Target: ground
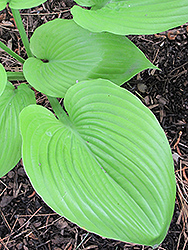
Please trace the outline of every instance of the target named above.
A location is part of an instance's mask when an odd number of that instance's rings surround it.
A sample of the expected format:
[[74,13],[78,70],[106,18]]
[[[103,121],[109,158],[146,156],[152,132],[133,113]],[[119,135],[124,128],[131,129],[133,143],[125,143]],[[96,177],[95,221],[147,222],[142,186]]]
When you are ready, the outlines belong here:
[[[177,194],[174,214],[169,231],[163,243],[156,249],[167,250],[184,250],[188,249],[188,224],[187,220],[188,210],[188,148],[187,144],[188,134],[188,126],[187,122],[188,110],[188,79],[187,75],[188,71],[188,23],[180,27],[164,33],[147,36],[131,36],[129,37],[145,54],[150,61],[159,67],[162,71],[156,70],[147,70],[139,74],[123,86],[129,90],[140,98],[146,106],[150,108],[157,117],[167,136],[171,147],[174,160],[177,185]],[[21,160],[15,168],[4,177],[0,179],[0,249],[19,250],[30,250],[34,249],[45,250],[101,249],[116,250],[135,250],[152,249],[149,247],[130,244],[102,238],[91,233],[86,232],[55,213],[50,209],[34,191],[26,175]],[[46,3],[30,10],[26,10],[22,11],[22,17],[29,37],[38,26],[46,22],[55,18],[71,18],[70,11],[73,2],[69,1],[53,0],[48,0]],[[0,40],[6,44],[16,52],[25,57],[26,55],[10,12],[7,8],[6,10],[0,12]],[[21,66],[13,59],[4,52],[0,50],[0,60],[7,70],[21,70]],[[48,105],[45,96],[37,93],[37,100],[39,104]]]

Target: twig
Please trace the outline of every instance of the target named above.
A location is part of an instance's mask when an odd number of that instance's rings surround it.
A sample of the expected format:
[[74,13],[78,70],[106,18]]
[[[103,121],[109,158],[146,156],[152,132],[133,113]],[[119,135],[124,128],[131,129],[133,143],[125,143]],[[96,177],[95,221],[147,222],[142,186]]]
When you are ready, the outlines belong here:
[[31,16],[34,15],[32,16],[38,15],[36,16],[43,15],[52,15],[59,14],[63,13],[68,12],[70,11],[70,7],[69,9],[62,11],[58,12],[44,13],[19,13],[22,15],[28,16],[26,15]]
[[76,248],[76,250],[81,246],[89,234],[88,232],[83,239]]
[[28,220],[18,229],[18,231],[22,228],[26,226],[31,219],[42,209],[42,205]]
[[11,232],[11,228],[6,218],[1,209],[0,209],[2,216],[3,219],[5,223]]

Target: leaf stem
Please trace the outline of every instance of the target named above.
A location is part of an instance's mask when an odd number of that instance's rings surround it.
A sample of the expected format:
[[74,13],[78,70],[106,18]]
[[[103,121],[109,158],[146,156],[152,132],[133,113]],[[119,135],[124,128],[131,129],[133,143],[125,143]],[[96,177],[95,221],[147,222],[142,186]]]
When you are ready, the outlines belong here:
[[31,50],[30,51],[29,41],[24,27],[21,17],[20,13],[18,9],[11,9],[12,13],[18,29],[21,37],[22,41],[27,53],[28,57],[32,57],[33,56]]
[[48,99],[56,115],[59,119],[61,121],[65,124],[69,124],[70,126],[70,120],[69,120],[67,115],[66,112],[65,112],[57,99],[58,98],[47,96]]
[[7,75],[8,81],[17,81],[15,80],[21,81],[25,81],[26,80],[23,74],[23,72],[7,72]]
[[21,63],[23,64],[25,61],[25,60],[13,51],[4,44],[4,43],[0,41],[0,48],[1,48],[5,51],[10,55]]

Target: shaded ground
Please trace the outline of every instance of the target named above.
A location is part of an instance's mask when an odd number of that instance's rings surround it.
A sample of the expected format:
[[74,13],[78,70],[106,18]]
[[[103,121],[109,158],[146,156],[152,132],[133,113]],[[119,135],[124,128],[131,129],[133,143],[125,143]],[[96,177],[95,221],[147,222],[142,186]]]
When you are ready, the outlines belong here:
[[[187,143],[188,137],[188,126],[187,122],[188,108],[188,79],[187,75],[188,67],[188,26],[184,25],[170,32],[166,32],[160,35],[144,36],[133,36],[129,37],[161,71],[153,70],[148,70],[134,77],[124,86],[139,97],[155,114],[165,131],[172,149],[173,156],[175,161],[175,168],[177,183],[177,192],[176,205],[173,219],[168,233],[163,243],[156,249],[175,250],[184,250],[188,249],[188,224],[187,220],[188,210],[188,197],[187,193],[188,189],[188,147]],[[132,250],[151,249],[150,247],[134,245],[105,239],[85,231],[72,224],[52,211],[41,199],[34,191],[28,179],[20,162],[17,166],[4,177],[0,179],[0,249],[19,250],[37,249],[42,250],[60,250],[87,249]],[[22,15],[29,37],[38,26],[57,17],[62,18],[71,18],[69,10],[71,5],[70,1],[64,2],[57,0],[49,0],[44,4],[31,10],[23,10]],[[7,9],[0,13],[0,40],[7,44],[16,52],[25,57],[25,52],[20,40],[19,35],[11,15]],[[4,52],[0,50],[0,60],[7,70],[21,70],[21,66]],[[45,96],[37,93],[37,100],[39,104],[48,105]]]

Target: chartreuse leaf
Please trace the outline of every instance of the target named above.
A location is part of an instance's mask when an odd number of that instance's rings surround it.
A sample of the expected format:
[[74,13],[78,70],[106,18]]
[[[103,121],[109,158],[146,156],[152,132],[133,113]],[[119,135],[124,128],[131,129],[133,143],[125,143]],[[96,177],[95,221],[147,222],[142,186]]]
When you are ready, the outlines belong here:
[[6,0],[0,0],[0,11],[4,9],[5,8],[7,3],[9,3],[9,6],[14,9],[26,9],[30,8],[35,7],[47,1],[45,0],[8,0],[10,1]]
[[186,0],[127,0],[113,0],[109,1],[105,0],[76,0],[77,3],[84,6],[88,6],[92,7],[91,10],[88,10],[75,5],[70,12],[73,14],[74,21],[84,28],[85,28],[93,32],[99,32],[106,31],[111,32],[117,34],[126,35],[130,34],[135,35],[148,34],[152,34],[164,31],[183,24],[188,21],[188,1]]
[[13,85],[8,81],[6,87],[3,93],[0,97],[0,155],[0,178],[4,175],[15,166],[21,157],[21,147],[22,141],[19,129],[19,124],[18,117],[21,110],[25,107],[30,104],[35,104],[35,99],[34,92],[29,89],[25,84],[20,85],[16,90]]
[[125,37],[107,33],[100,34],[96,33],[92,33],[80,27],[72,20],[56,19],[41,26],[35,31],[30,41],[30,47],[32,52],[35,57],[27,59],[24,64],[23,71],[26,79],[35,89],[50,96],[59,97],[63,98],[68,88],[78,81],[89,79],[105,78],[110,80],[119,85],[120,85],[142,70],[149,68],[156,68],[132,42]]
[[26,171],[36,191],[53,210],[87,230],[108,238],[154,246],[160,244],[167,232],[173,213],[175,197],[175,180],[172,157],[168,142],[162,129],[153,114],[131,93],[107,80],[98,79],[77,83],[66,92],[64,103],[68,116],[64,111],[59,120],[48,110],[42,106],[30,105],[23,110],[20,115],[21,132],[23,139],[23,160]]
[[2,64],[0,64],[0,97],[1,95],[4,91],[7,81],[7,75],[5,70]]
[[0,11],[4,9],[5,8],[8,1],[6,0],[0,0]]

